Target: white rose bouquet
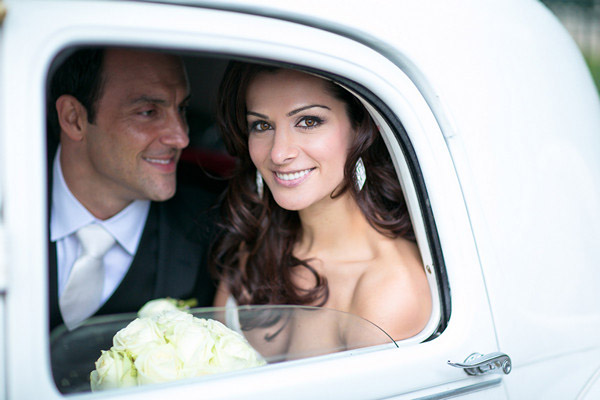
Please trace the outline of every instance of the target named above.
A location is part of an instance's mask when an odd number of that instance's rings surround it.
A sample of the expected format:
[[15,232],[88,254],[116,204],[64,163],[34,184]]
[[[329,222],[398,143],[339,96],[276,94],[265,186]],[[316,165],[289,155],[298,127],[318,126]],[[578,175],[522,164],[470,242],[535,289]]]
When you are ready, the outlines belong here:
[[170,381],[257,366],[264,365],[265,361],[241,335],[215,320],[197,318],[190,314],[179,309],[175,300],[167,299],[159,299],[147,303],[138,314],[140,316],[114,335],[112,348],[107,351],[102,351],[90,376],[92,391]]

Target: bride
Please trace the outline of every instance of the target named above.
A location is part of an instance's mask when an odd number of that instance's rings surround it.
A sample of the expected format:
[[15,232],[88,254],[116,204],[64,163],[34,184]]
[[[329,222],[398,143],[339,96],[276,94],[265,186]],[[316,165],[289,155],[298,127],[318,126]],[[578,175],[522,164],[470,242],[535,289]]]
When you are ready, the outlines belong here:
[[214,306],[222,306],[233,299],[239,304],[292,304],[321,306],[358,315],[378,325],[396,340],[414,336],[425,327],[431,312],[431,295],[397,176],[387,150],[374,122],[358,99],[333,82],[299,71],[238,62],[233,62],[227,69],[220,88],[218,121],[228,151],[238,159],[237,169],[231,179],[222,206],[224,232],[214,247],[212,262],[221,277]]

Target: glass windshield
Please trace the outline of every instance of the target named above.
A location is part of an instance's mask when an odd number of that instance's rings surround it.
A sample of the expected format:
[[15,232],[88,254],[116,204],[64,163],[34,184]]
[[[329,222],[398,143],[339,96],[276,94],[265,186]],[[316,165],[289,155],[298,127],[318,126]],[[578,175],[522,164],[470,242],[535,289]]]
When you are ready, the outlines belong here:
[[[188,310],[195,317],[208,320],[216,320],[242,335],[268,364],[300,359],[384,344],[397,345],[387,333],[371,322],[355,315],[324,308],[297,306],[242,306],[222,308],[200,308]],[[101,356],[101,350],[107,350],[111,348],[115,334],[137,318],[136,313],[93,317],[77,329],[69,332],[62,324],[51,333],[51,356],[53,376],[58,389],[64,393],[69,393],[90,391],[90,373],[94,370],[96,360]]]

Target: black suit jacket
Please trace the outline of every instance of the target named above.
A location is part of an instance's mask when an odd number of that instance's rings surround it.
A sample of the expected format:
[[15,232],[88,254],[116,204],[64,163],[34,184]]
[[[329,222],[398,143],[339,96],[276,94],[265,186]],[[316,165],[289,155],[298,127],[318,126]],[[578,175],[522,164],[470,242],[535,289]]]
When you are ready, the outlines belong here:
[[[123,280],[112,295],[95,315],[135,312],[149,300],[165,297],[183,299],[196,298],[199,306],[211,306],[217,284],[211,279],[207,266],[208,255],[210,242],[214,235],[215,212],[209,211],[215,197],[212,193],[202,191],[198,188],[178,187],[176,195],[166,202],[152,202],[137,251],[130,267]],[[58,304],[56,244],[49,242],[49,294],[50,330],[63,323]]]

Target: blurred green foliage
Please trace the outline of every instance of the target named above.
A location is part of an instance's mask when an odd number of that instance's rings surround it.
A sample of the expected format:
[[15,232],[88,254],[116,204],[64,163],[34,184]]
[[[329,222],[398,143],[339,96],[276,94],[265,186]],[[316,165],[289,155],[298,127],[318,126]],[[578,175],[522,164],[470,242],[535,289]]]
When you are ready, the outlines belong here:
[[591,73],[597,88],[600,93],[600,60],[596,58],[597,59],[591,59],[593,58],[587,56],[584,54],[586,61]]
[[557,17],[565,26],[577,43],[583,53],[597,88],[600,92],[600,0],[541,0]]

